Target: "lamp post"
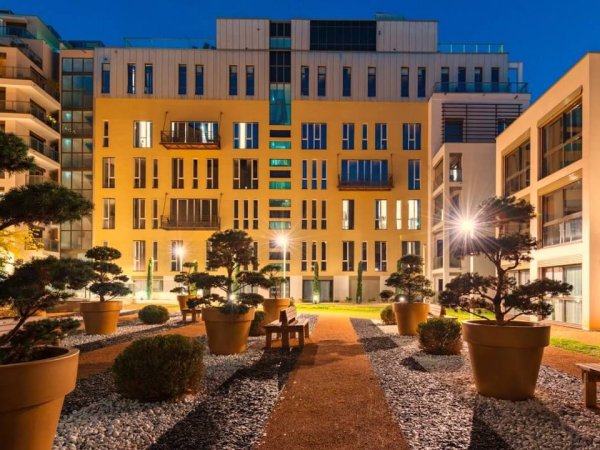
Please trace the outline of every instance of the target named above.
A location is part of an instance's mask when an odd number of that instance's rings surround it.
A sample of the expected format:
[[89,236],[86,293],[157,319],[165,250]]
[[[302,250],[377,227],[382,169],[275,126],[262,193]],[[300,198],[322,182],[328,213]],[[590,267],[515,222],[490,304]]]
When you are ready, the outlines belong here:
[[282,298],[287,298],[285,294],[286,294],[286,287],[287,283],[286,272],[286,260],[287,252],[288,238],[286,235],[282,234],[277,239],[278,244],[282,247],[283,251],[283,277],[284,281],[282,291]]

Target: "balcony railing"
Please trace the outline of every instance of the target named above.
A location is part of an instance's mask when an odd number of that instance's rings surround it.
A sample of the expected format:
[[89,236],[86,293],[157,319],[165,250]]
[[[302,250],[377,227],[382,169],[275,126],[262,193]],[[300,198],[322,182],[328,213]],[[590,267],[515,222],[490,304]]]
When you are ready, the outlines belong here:
[[161,228],[167,230],[220,230],[220,218],[216,216],[211,217],[207,220],[178,220],[178,218],[169,216],[161,216]]
[[390,176],[386,179],[367,179],[357,180],[343,179],[338,175],[338,190],[390,190],[394,187],[393,180],[393,176]]
[[433,270],[438,269],[443,267],[443,256],[435,256],[433,260]]
[[59,153],[56,147],[48,146],[48,145],[39,140],[32,136],[19,136],[31,149],[59,163]]
[[45,251],[54,252],[59,252],[59,240],[57,239],[52,239],[46,238],[41,240],[41,244],[43,245]]
[[434,87],[434,92],[437,93],[515,93],[528,93],[528,83],[524,82],[442,82],[437,82]]
[[504,44],[498,43],[441,43],[437,45],[439,53],[486,53],[490,54],[501,53],[505,53]]
[[35,185],[45,183],[59,183],[54,179],[46,175],[36,174],[28,174],[27,177],[26,184],[29,185]]
[[20,101],[0,101],[0,113],[8,112],[13,113],[30,114],[35,117],[48,126],[58,132],[58,124],[56,119],[52,116],[48,114],[42,109],[34,105],[30,102]]
[[[13,47],[17,48],[22,53],[38,66],[38,67],[43,68],[43,60],[39,55],[29,48],[29,45],[23,41],[18,35],[12,34],[6,34],[6,30],[15,30],[18,28],[10,27],[0,27],[0,29],[5,29],[4,33],[0,30],[0,46]],[[31,37],[25,36],[21,36],[25,38],[29,38]]]
[[38,72],[31,68],[10,67],[0,66],[0,78],[17,79],[29,80],[32,81],[53,97],[54,99],[59,100],[60,98],[57,84],[47,79]]
[[220,140],[218,135],[207,135],[204,133],[189,133],[186,135],[181,135],[172,131],[161,131],[161,137],[160,144],[169,149],[220,149]]
[[569,219],[557,222],[555,221],[549,224],[544,224],[543,229],[542,238],[543,246],[549,246],[568,243],[582,240],[582,218],[579,212],[579,216]]

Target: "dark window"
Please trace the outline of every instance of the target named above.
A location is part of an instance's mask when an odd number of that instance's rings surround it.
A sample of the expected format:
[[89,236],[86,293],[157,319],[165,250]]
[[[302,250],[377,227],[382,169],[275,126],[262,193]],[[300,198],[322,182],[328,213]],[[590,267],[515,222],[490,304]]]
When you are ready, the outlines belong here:
[[238,92],[238,83],[237,70],[237,66],[233,65],[229,66],[229,95],[234,96],[236,96]]
[[151,64],[145,64],[144,73],[144,93],[147,94],[152,94],[153,92],[153,65]]
[[444,122],[444,142],[463,142],[463,119],[446,119]]
[[417,96],[421,98],[426,96],[426,69],[423,67],[419,67],[418,70],[417,75],[418,77]]
[[491,70],[491,79],[492,87],[491,85],[492,92],[498,92],[499,88],[499,67],[492,67]]
[[270,137],[275,138],[290,138],[291,136],[291,131],[289,130],[270,130]]
[[101,89],[101,93],[110,93],[110,63],[102,63]]
[[254,66],[246,66],[246,96],[254,96],[255,90],[255,71]]
[[374,67],[368,67],[367,79],[368,97],[376,97],[376,68]]
[[291,178],[291,171],[289,170],[270,170],[270,177],[272,178],[287,179]]
[[301,69],[301,95],[304,96],[308,96],[309,94],[309,67],[307,66],[302,66]]
[[311,20],[310,25],[310,50],[359,51],[376,51],[376,21],[328,20]]
[[233,189],[258,189],[258,160],[254,159],[233,159],[234,171]]
[[270,71],[269,76],[270,83],[290,83],[291,79],[291,51],[270,51],[269,54]]
[[202,65],[196,65],[195,68],[195,95],[203,95],[204,93],[204,66]]
[[529,140],[522,144],[504,157],[504,194],[508,196],[530,185],[530,143]]
[[342,271],[346,272],[350,272],[354,271],[354,241],[342,241]]
[[402,67],[401,70],[401,97],[405,97],[403,98],[409,97],[409,68],[407,67]]
[[457,86],[457,90],[460,92],[464,92],[466,89],[466,67],[458,67],[457,79],[458,83]]
[[132,63],[129,63],[127,67],[127,93],[131,94],[135,94],[136,90],[136,65]]
[[317,90],[317,96],[322,97],[326,96],[326,67],[324,66],[320,66],[318,67]]
[[541,176],[544,177],[561,169],[582,158],[582,104],[579,103],[562,114],[556,119],[541,129],[542,139],[542,159]]
[[342,95],[345,97],[350,97],[351,95],[351,67],[343,67],[343,80]]
[[179,64],[178,69],[178,94],[181,95],[186,95],[187,93],[187,66],[184,64]]
[[444,92],[448,92],[449,88],[449,80],[450,82],[449,75],[449,67],[442,67],[441,70],[441,79],[440,77],[442,91]]
[[483,68],[481,67],[475,67],[474,70],[474,76],[475,90],[476,92],[480,92],[482,91],[483,83]]

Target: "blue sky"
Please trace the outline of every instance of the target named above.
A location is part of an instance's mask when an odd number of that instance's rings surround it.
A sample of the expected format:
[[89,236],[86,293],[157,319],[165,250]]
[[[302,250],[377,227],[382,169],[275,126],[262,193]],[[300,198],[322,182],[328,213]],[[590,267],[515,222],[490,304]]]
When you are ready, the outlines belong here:
[[372,19],[376,11],[401,15],[409,19],[431,19],[439,21],[439,42],[481,42],[504,43],[512,61],[523,61],[525,65],[525,81],[530,82],[530,90],[536,98],[588,51],[600,51],[600,0],[543,0],[512,2],[465,0],[419,0],[391,1],[379,0],[351,1],[328,0],[228,1],[172,0],[168,2],[126,0],[97,2],[88,0],[11,0],[2,2],[0,9],[12,9],[16,13],[37,15],[56,29],[64,39],[99,39],[110,45],[122,46],[124,37],[214,38],[215,32],[215,18],[220,17],[261,17],[277,19],[302,18],[351,18]]

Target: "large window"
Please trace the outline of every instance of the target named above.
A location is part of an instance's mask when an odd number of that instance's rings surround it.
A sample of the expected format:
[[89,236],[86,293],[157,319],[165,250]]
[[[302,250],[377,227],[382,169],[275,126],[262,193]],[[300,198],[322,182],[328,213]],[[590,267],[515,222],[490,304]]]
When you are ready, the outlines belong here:
[[542,237],[543,245],[546,246],[568,243],[582,239],[582,182],[579,180],[542,197]]
[[351,67],[343,67],[342,78],[342,96],[345,97],[350,97],[351,95]]
[[259,145],[258,134],[258,123],[234,123],[234,149],[257,149]]
[[233,186],[234,189],[258,189],[258,159],[234,159],[233,162],[234,175]]
[[178,94],[181,95],[186,95],[187,93],[187,65],[183,64],[179,64],[178,67]]
[[402,241],[401,248],[402,252],[402,256],[411,255],[415,255],[420,256],[421,254],[421,242],[419,241]]
[[146,221],[146,213],[145,198],[133,198],[133,229],[145,229]]
[[217,227],[219,222],[218,213],[218,199],[186,198],[172,198],[170,201],[170,213],[168,219],[168,224],[170,228],[192,229],[198,229],[213,228]]
[[340,186],[374,187],[381,186],[388,187],[390,183],[387,160],[368,160],[344,159],[341,163],[341,170]]
[[421,150],[421,123],[403,123],[403,150]]
[[232,96],[236,96],[238,93],[238,68],[236,65],[233,65],[229,66],[229,95]]
[[419,199],[411,199],[407,201],[408,213],[408,230],[419,230],[421,227],[421,207]]
[[324,66],[318,66],[317,75],[317,96],[322,97],[326,96],[326,67]]
[[408,190],[420,190],[420,185],[421,179],[420,175],[421,171],[420,166],[420,160],[412,160],[412,159],[408,161]]
[[115,188],[115,157],[106,157],[102,159],[102,188]]
[[137,148],[148,148],[152,147],[152,121],[134,121],[133,127],[134,141],[133,146]]
[[183,240],[171,240],[170,250],[171,262],[170,267],[171,271],[176,272],[180,272],[183,267],[183,258],[185,251],[184,247]]
[[422,67],[419,67],[417,71],[418,82],[417,87],[417,95],[420,99],[426,96],[426,68]]
[[219,189],[219,160],[215,158],[209,158],[207,161],[206,189]]
[[301,81],[300,86],[301,96],[308,96],[309,94],[309,79],[310,81],[309,72],[309,67],[307,66],[302,66],[301,69],[301,78],[300,76]]
[[254,96],[255,92],[255,70],[254,66],[246,66],[246,96]]
[[354,123],[342,123],[342,150],[354,150]]
[[342,230],[354,230],[354,199],[343,199],[342,202]]
[[136,92],[136,65],[130,62],[127,66],[127,93],[130,94],[135,94]]
[[195,95],[203,95],[204,93],[204,66],[202,65],[196,65],[195,68]]
[[368,97],[376,97],[376,68],[374,67],[368,67],[367,74],[367,93]]
[[582,158],[582,104],[578,103],[567,111],[554,121],[542,128],[541,132],[542,136],[542,158],[541,177],[545,177]]
[[115,199],[111,198],[104,198],[103,201],[103,224],[102,229],[115,229]]
[[405,98],[409,97],[409,68],[407,67],[402,67],[401,70],[401,97]]
[[133,240],[133,271],[144,271],[146,266],[145,261],[146,260],[145,241],[141,240]]
[[581,303],[582,295],[582,267],[580,263],[575,265],[547,267],[542,268],[542,277],[570,284],[574,288],[568,297],[551,298],[554,308],[551,318],[554,320],[568,323],[581,324],[582,318],[582,307]]
[[383,199],[376,199],[375,202],[375,230],[387,230],[387,200]]
[[383,272],[387,271],[387,241],[375,241],[375,271]]
[[327,124],[321,123],[302,123],[302,149],[327,149]]
[[172,189],[184,189],[184,162],[183,158],[172,158]]
[[133,187],[137,189],[140,188],[146,188],[146,158],[142,157],[135,157],[134,160],[134,172],[133,181],[134,179]]
[[110,63],[102,63],[101,70],[102,70],[101,77],[101,93],[110,93]]
[[153,94],[153,65],[151,64],[145,64],[144,69],[144,93],[147,94]]
[[[251,228],[258,229],[258,213],[259,205],[258,200],[234,200],[233,209],[233,229],[242,229],[247,230]],[[274,218],[271,214],[269,218]],[[250,213],[252,208],[252,214]],[[281,216],[276,218],[282,218]],[[289,218],[289,216],[284,218]]]
[[271,125],[291,125],[291,91],[289,83],[270,83],[269,104],[269,116]]
[[175,122],[171,122],[171,128],[169,138],[170,142],[177,143],[211,143],[218,142],[219,136],[218,131],[218,122],[210,122],[190,121],[186,122],[180,121]]
[[375,123],[375,150],[386,150],[388,142],[387,137],[387,123]]
[[504,190],[505,195],[510,195],[523,189],[530,185],[530,143],[528,139],[527,141],[519,146],[504,157]]
[[354,272],[354,245],[355,245],[354,241],[342,241],[342,271],[347,272]]

